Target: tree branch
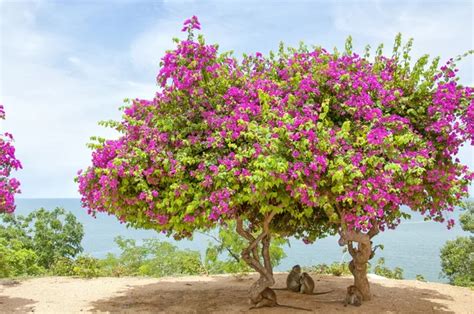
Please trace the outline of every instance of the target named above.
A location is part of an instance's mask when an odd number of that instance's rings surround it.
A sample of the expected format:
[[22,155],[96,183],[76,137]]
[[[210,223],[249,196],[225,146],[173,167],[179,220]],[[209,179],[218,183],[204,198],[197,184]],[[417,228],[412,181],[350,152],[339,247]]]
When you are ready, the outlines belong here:
[[[239,234],[246,239],[251,243],[256,240],[254,236],[248,231],[244,229],[242,220],[239,216],[239,218],[237,218],[237,225],[236,227]],[[255,248],[251,250],[253,255],[254,259],[259,260],[259,257],[257,248],[255,246]],[[242,233],[239,233],[239,229],[240,231]]]
[[209,237],[210,237],[220,244],[222,248],[226,249],[232,258],[233,258],[238,262],[240,262],[240,257],[235,253],[228,247],[223,244],[223,242],[214,236],[213,235],[197,231],[200,233]]
[[379,226],[378,222],[374,222],[372,226],[372,227],[367,234],[371,240],[375,235],[377,235],[378,234],[380,230],[379,231]]
[[270,253],[270,248],[271,236],[269,233],[262,241],[262,254],[264,262],[264,266],[268,273],[273,274],[273,270],[271,262]]
[[[271,221],[276,213],[272,212],[271,214],[266,214],[264,218],[262,231],[257,238],[254,238],[249,231],[245,230],[243,226],[243,221],[241,218],[237,218],[236,230],[238,234],[242,236],[248,240],[250,244],[247,248],[243,250],[242,254],[242,258],[253,268],[268,280],[268,282],[274,282],[273,278],[273,274],[271,264],[269,251],[270,239],[270,233],[269,226]],[[258,244],[263,241],[262,249],[262,253],[264,260],[264,266],[258,257]],[[253,258],[250,253],[250,252],[252,252]]]

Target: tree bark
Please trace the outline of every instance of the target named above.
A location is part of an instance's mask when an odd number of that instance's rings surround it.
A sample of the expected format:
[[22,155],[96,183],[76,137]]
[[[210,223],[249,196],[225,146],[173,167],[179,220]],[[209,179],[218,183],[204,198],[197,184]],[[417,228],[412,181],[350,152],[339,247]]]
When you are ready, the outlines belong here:
[[369,244],[359,242],[356,250],[351,241],[348,245],[349,251],[353,259],[349,264],[349,269],[354,277],[354,284],[363,296],[363,300],[367,301],[371,299],[371,295],[369,282],[367,276],[367,269],[369,258],[371,254],[371,244],[369,240]]
[[[354,286],[361,292],[364,301],[372,300],[371,299],[370,285],[367,276],[367,270],[368,262],[372,254],[372,243],[371,238],[379,232],[378,225],[375,224],[369,231],[367,234],[360,232],[351,231],[341,232],[341,236],[340,243],[347,243],[348,250],[353,259],[349,264],[349,268],[354,277]],[[353,242],[357,242],[357,248],[354,247]]]
[[[249,290],[249,297],[251,305],[255,305],[262,300],[262,291],[275,284],[269,251],[271,238],[270,234],[269,225],[275,213],[266,214],[263,222],[262,231],[256,238],[249,231],[244,228],[242,219],[238,217],[236,229],[237,233],[243,237],[249,242],[249,246],[242,251],[242,259],[252,268],[260,274],[260,277],[257,281],[253,283]],[[258,252],[259,243],[263,245],[261,251],[263,259],[263,265]]]

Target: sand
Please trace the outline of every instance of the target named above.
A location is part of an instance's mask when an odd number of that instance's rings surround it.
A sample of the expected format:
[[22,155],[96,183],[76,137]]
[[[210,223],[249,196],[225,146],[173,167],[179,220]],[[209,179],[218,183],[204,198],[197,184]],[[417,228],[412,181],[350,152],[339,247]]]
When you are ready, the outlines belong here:
[[[86,312],[113,313],[248,313],[247,290],[257,275],[251,275],[240,278],[229,275],[220,276],[194,276],[153,279],[133,277],[84,279],[63,277],[49,277],[28,279],[15,282],[5,280],[0,282],[0,313],[22,313],[26,312],[45,313],[82,313]],[[366,302],[360,307],[349,306],[345,308],[341,303],[344,297],[345,289],[353,280],[349,277],[340,277],[312,275],[316,282],[316,291],[334,290],[329,294],[314,296],[303,295],[286,291],[276,291],[279,303],[299,307],[307,308],[320,313],[474,313],[474,292],[469,289],[437,283],[427,283],[409,280],[394,280],[371,276],[370,280],[373,294],[373,300]],[[279,307],[253,310],[250,313],[309,313],[304,311]],[[275,275],[277,282],[275,287],[284,287],[286,274],[280,273]]]

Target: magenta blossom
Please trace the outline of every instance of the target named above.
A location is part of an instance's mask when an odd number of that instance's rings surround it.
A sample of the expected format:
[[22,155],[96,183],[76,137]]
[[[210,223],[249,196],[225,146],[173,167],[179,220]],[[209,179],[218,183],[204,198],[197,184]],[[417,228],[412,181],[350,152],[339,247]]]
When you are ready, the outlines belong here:
[[[20,182],[14,178],[10,178],[11,170],[18,170],[22,168],[22,164],[15,156],[15,148],[13,145],[13,136],[9,133],[6,132],[0,135],[0,212],[12,213],[15,210],[14,195],[20,193]],[[0,119],[5,119],[5,111],[3,105],[0,104]]]
[[390,133],[383,127],[378,127],[373,129],[368,133],[367,137],[367,141],[371,144],[374,145],[378,145],[382,144],[386,136],[387,137]]
[[200,22],[196,16],[192,16],[190,19],[186,19],[184,23],[184,26],[181,31],[185,32],[189,32],[195,29],[200,30],[201,28]]

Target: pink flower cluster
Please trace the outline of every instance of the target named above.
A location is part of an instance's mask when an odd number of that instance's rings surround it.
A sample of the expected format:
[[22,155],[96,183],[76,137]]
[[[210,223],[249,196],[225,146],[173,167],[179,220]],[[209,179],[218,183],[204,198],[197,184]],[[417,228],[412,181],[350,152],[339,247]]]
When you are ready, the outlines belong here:
[[185,32],[189,32],[196,29],[196,30],[200,30],[200,22],[199,22],[197,17],[195,16],[193,16],[189,19],[185,20],[184,25],[184,26],[181,31]]
[[[0,212],[12,213],[15,209],[14,198],[15,194],[20,193],[20,182],[14,178],[10,178],[11,171],[21,169],[22,167],[21,163],[15,156],[15,149],[12,144],[13,140],[13,136],[8,133],[0,134]],[[5,111],[3,105],[0,105],[0,119],[5,119]]]

